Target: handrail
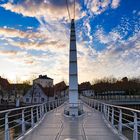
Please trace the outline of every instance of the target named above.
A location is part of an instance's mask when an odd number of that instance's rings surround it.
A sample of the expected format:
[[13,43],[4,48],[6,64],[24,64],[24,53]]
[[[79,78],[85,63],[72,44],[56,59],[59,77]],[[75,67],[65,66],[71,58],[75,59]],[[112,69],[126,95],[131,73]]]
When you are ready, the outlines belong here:
[[102,113],[104,117],[113,128],[117,130],[118,134],[124,138],[126,138],[130,139],[126,134],[124,131],[126,128],[129,129],[133,140],[138,140],[140,137],[140,111],[138,110],[125,107],[119,106],[114,105],[105,103],[97,100],[88,98],[83,96],[81,96],[81,100],[96,110],[97,110]]
[[49,101],[42,103],[33,105],[29,105],[24,107],[19,107],[11,109],[0,111],[0,113],[4,113],[17,110],[31,108],[31,107],[35,107],[48,103],[46,104],[54,102],[57,100],[51,100],[53,101]]
[[[117,108],[121,109],[130,110],[131,111],[140,113],[140,110],[138,110],[126,107],[114,105],[107,103],[103,102],[93,99],[88,99],[90,100],[94,100],[100,103],[102,103],[108,106]],[[85,98],[87,98],[86,96]]]
[[[17,139],[21,137],[22,135],[24,138],[25,132],[26,134],[29,130],[33,129],[36,124],[44,117],[47,112],[56,108],[66,101],[66,100],[65,96],[64,98],[60,98],[56,100],[54,100],[40,104],[27,106],[26,107],[22,107],[11,109],[0,111],[0,127],[1,125],[0,132],[0,136],[3,137],[4,140],[10,140],[12,134],[12,139]],[[12,131],[13,131],[17,130],[16,131],[18,130],[18,132],[15,136],[15,132],[14,135]],[[28,127],[25,126],[28,125]],[[1,133],[2,132],[4,133]]]

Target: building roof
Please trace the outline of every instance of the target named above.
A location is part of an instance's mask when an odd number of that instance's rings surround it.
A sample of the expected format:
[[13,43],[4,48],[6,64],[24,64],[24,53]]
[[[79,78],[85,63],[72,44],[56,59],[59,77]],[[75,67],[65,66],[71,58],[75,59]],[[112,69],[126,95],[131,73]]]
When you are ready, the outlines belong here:
[[61,91],[66,90],[67,86],[64,81],[61,82],[54,85],[54,91]]
[[43,87],[39,84],[37,84],[42,90],[45,94],[45,95],[49,97],[54,97],[52,96],[62,93],[60,92],[67,89],[67,87],[64,81],[63,81],[59,83],[58,83],[52,87],[44,87],[46,88]]
[[54,80],[46,75],[39,75],[39,77],[33,80],[42,79],[47,79]]
[[54,95],[54,87],[44,87],[46,88],[43,87],[39,84],[37,84],[42,90],[45,94],[45,95],[49,97],[53,97]]
[[0,76],[0,83],[1,87],[5,90],[9,90],[10,88],[10,84],[7,79],[5,79]]
[[91,86],[90,82],[85,82],[81,83],[78,87],[80,91],[85,90],[91,90],[92,88],[92,84]]

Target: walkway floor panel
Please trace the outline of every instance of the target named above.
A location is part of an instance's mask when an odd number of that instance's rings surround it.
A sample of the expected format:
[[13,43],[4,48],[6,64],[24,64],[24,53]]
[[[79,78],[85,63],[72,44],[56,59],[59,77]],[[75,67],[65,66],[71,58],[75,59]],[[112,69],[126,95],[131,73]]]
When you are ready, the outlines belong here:
[[101,115],[99,112],[95,111],[88,107],[89,106],[84,105],[85,115],[81,116],[83,117],[75,118],[69,118],[64,116],[63,114],[64,106],[62,106],[47,114],[41,124],[25,137],[24,140],[119,140],[119,138],[108,128],[103,120]]

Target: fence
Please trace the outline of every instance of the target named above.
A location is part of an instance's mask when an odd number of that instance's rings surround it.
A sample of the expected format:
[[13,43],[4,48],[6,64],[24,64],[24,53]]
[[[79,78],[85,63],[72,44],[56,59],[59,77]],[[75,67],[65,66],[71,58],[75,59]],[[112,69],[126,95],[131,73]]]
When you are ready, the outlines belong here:
[[0,112],[0,139],[7,140],[11,140],[21,138],[19,137],[24,136],[25,133],[30,130],[41,121],[48,111],[52,110],[57,107],[61,105],[66,99],[64,98],[60,98],[62,99],[59,99],[52,101],[41,104],[34,105],[23,107],[17,108],[1,111]]
[[114,128],[118,131],[118,133],[124,136],[129,139],[135,140],[139,140],[140,138],[140,111],[138,110],[133,109],[125,107],[112,105],[111,104],[107,104],[103,102],[85,97],[82,96],[81,99],[87,104],[96,110],[100,111],[104,116],[104,117],[112,126]]

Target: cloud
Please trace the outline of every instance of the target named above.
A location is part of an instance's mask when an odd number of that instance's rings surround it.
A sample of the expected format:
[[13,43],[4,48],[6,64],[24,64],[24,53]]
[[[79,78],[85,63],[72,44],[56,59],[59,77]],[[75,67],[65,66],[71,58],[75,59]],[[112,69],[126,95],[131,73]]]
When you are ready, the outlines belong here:
[[[9,10],[16,13],[21,14],[24,16],[33,17],[37,18],[41,24],[45,24],[43,23],[46,22],[56,20],[60,20],[64,19],[67,20],[69,19],[68,16],[66,2],[65,0],[50,0],[46,1],[42,0],[38,1],[32,0],[26,0],[15,3],[17,4],[9,2],[2,5],[0,6],[8,10]],[[80,2],[77,0],[75,8],[76,8],[75,12],[76,18],[80,18],[85,15],[84,14],[81,10]],[[74,11],[73,13],[74,4],[74,0],[68,0],[69,9],[71,17],[72,19],[74,16]]]
[[[24,16],[33,17],[37,18],[40,22],[40,26],[34,32],[31,28],[27,28],[30,30],[22,31],[6,27],[4,28],[0,28],[0,40],[5,41],[6,45],[1,49],[5,49],[0,51],[4,60],[5,64],[9,65],[9,66],[14,65],[11,71],[13,76],[17,72],[21,76],[24,74],[26,78],[30,78],[32,75],[47,74],[51,77],[56,79],[58,79],[54,81],[57,82],[63,79],[68,79],[69,37],[70,34],[66,8],[63,0],[60,6],[57,0],[46,1],[46,3],[43,3],[42,0],[38,1],[32,0],[26,0],[16,4],[11,2],[2,5],[0,5],[6,9]],[[95,78],[100,78],[106,76],[114,75],[118,77],[126,75],[138,75],[140,68],[140,61],[139,63],[140,55],[140,45],[139,40],[140,40],[138,23],[133,24],[136,25],[135,30],[132,35],[126,38],[128,32],[131,27],[131,24],[129,20],[125,18],[122,19],[121,24],[114,28],[110,32],[106,32],[103,28],[99,28],[94,35],[92,32],[93,29],[90,23],[92,18],[104,12],[110,8],[116,9],[120,4],[120,0],[106,0],[102,1],[98,0],[88,0],[85,1],[88,11],[82,11],[80,3],[79,4],[77,0],[76,8],[76,14],[78,18],[83,18],[83,23],[77,22],[77,49],[79,78],[79,82],[87,80],[91,81]],[[95,39],[101,46],[104,45],[106,49],[100,50],[98,51],[93,47],[97,44],[93,44]],[[13,50],[19,50],[17,51],[6,51],[7,46],[13,48]],[[3,67],[3,72],[5,67],[8,69],[7,66]],[[84,36],[87,36],[86,41]],[[88,13],[90,16],[85,15]]]
[[118,8],[120,4],[120,0],[112,0],[111,7],[114,9]]
[[19,52],[11,50],[7,51],[3,50],[0,50],[0,55],[6,56],[4,55],[9,56],[14,56]]
[[119,5],[120,4],[120,0],[102,0],[104,1],[96,0],[88,0],[87,3],[87,7],[91,13],[91,15],[98,15],[104,12],[105,11],[109,8],[111,8],[116,9]]

